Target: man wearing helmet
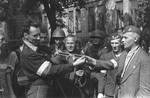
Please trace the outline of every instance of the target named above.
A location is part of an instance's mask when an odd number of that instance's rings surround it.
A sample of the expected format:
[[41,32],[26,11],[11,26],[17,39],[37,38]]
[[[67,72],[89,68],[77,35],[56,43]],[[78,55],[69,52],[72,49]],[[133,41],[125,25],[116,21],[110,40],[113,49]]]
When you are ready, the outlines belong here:
[[95,31],[91,33],[90,38],[90,40],[85,47],[82,52],[87,55],[94,58],[98,59],[100,56],[99,52],[104,46],[104,42],[105,36],[104,32],[99,30],[95,30]]
[[53,42],[53,47],[51,48],[55,48],[53,50],[54,52],[53,52],[55,56],[55,53],[57,53],[58,50],[63,50],[64,49],[64,45],[63,40],[64,42],[65,35],[64,31],[60,28],[58,28],[60,27],[56,28],[52,35],[52,40],[53,38],[52,42],[53,40],[52,44]]
[[[90,40],[90,41],[85,47],[82,52],[87,55],[95,59],[99,59],[102,54],[107,52],[107,47],[105,50],[104,48],[104,44],[105,34],[104,32],[99,30],[95,30],[95,31],[91,33]],[[89,82],[89,89],[88,87],[89,91],[89,96],[92,96],[92,98],[95,91],[97,92],[98,87],[98,83],[99,85],[100,81],[103,81],[104,77],[105,74],[101,73],[100,74],[100,69],[98,67],[94,67],[94,69],[92,69],[91,76],[91,78]],[[102,83],[101,85],[103,85]]]

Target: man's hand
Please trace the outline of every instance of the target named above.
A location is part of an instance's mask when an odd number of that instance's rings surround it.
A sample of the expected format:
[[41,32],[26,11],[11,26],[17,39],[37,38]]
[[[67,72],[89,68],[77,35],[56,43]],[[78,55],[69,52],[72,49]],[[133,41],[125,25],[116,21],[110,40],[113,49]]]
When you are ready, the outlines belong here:
[[77,70],[75,74],[78,76],[83,76],[84,74],[84,70]]
[[98,94],[97,98],[105,98],[105,97],[102,93],[98,93]]
[[85,56],[83,56],[79,58],[73,62],[73,66],[81,65],[81,64],[85,63],[86,59],[85,60]]
[[92,58],[93,57],[86,56],[86,62],[90,64],[96,65],[96,59]]

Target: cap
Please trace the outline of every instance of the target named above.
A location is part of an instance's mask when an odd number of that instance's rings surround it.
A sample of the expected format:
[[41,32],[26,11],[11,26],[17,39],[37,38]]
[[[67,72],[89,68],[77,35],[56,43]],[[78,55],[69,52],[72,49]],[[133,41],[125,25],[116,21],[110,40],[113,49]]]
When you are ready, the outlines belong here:
[[141,31],[138,27],[131,25],[127,26],[126,26],[124,30],[124,33],[129,32],[133,32],[139,35],[141,35]]
[[95,30],[95,31],[91,33],[90,38],[104,38],[105,37],[104,33],[105,34],[103,31],[99,30]]

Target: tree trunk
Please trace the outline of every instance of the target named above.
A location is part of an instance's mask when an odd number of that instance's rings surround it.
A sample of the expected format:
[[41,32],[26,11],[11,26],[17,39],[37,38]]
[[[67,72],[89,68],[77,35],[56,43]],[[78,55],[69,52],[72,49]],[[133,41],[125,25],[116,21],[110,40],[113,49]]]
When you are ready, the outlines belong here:
[[[43,0],[43,5],[44,3],[45,10],[47,14],[51,28],[51,36],[53,32],[56,28],[56,11],[55,4],[55,0],[49,0],[51,1],[45,0]],[[49,5],[50,3],[50,7]]]

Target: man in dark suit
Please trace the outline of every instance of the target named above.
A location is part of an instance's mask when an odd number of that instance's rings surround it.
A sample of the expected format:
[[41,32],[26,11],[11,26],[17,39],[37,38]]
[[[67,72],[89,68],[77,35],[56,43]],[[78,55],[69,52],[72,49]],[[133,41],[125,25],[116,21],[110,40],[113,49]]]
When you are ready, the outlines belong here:
[[73,66],[75,66],[79,64],[84,62],[86,60],[82,58],[76,59],[78,60],[70,64],[63,64],[55,65],[49,60],[47,58],[37,51],[38,49],[37,45],[38,46],[40,39],[40,30],[39,25],[30,23],[27,29],[24,33],[23,44],[22,50],[20,54],[20,63],[23,71],[26,77],[27,76],[28,78],[30,83],[31,83],[28,91],[26,97],[29,98],[52,98],[53,97],[53,93],[55,93],[55,91],[53,91],[52,81],[53,77],[64,72],[68,72],[73,70]]
[[120,65],[119,65],[122,70],[120,68],[118,71],[118,76],[120,76],[120,80],[118,90],[118,98],[150,98],[150,59],[148,56],[139,45],[140,33],[140,29],[134,26],[130,25],[125,28],[122,41],[125,49],[126,51],[126,57],[122,58]]

